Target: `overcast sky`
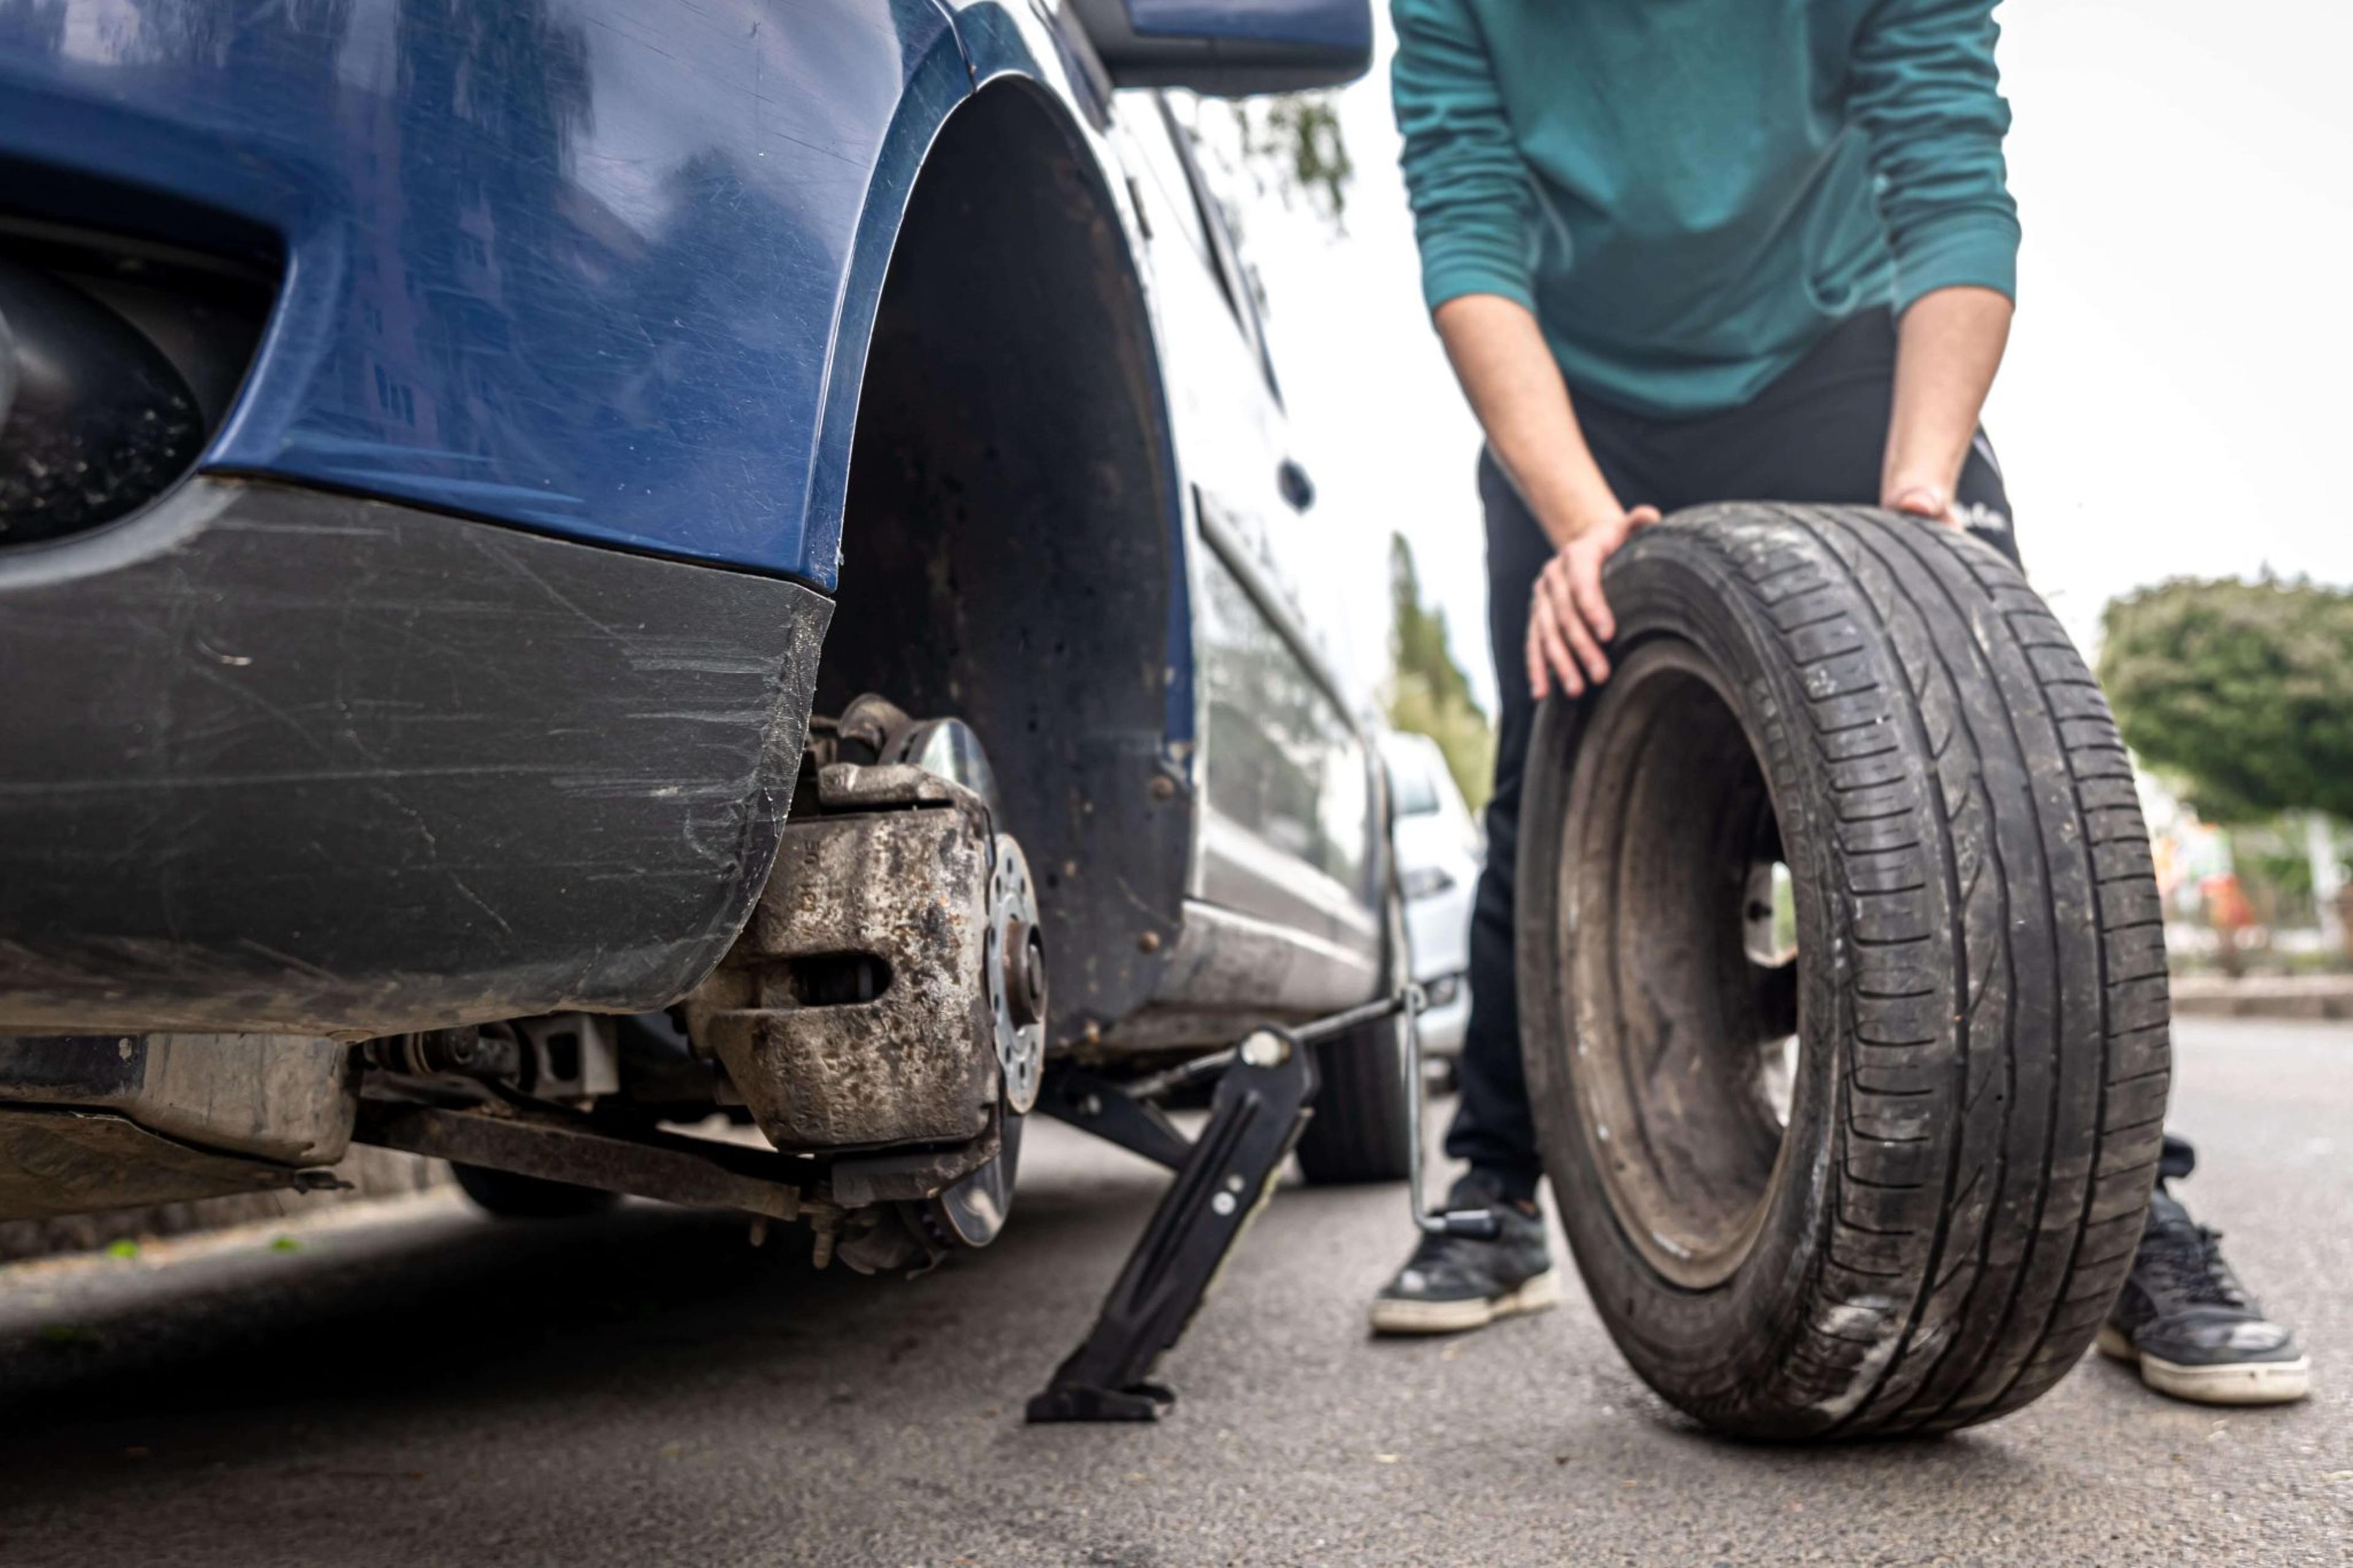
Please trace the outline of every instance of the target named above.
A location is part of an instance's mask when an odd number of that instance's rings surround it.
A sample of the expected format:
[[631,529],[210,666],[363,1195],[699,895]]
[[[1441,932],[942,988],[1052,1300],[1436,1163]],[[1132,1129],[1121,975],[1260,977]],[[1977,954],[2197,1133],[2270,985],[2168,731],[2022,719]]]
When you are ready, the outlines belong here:
[[[2107,598],[2170,575],[2278,573],[2353,583],[2353,514],[2346,474],[2353,370],[2353,97],[2344,80],[2353,52],[2353,6],[2343,0],[2289,0],[2225,7],[2205,0],[2037,0],[2001,6],[2000,70],[2016,119],[2008,154],[2023,229],[2020,315],[1986,423],[2002,459],[2031,575],[2087,650]],[[1272,340],[1302,452],[1319,483],[1318,527],[1409,536],[1482,698],[1493,692],[1484,640],[1483,545],[1471,474],[1479,441],[1422,312],[1387,87],[1387,16],[1375,73],[1340,96],[1345,135],[1357,166],[1344,237],[1270,200],[1249,208],[1247,245],[1268,289]],[[1356,595],[1368,605],[1352,657],[1367,674],[1384,664],[1385,551],[1335,552],[1365,579]]]

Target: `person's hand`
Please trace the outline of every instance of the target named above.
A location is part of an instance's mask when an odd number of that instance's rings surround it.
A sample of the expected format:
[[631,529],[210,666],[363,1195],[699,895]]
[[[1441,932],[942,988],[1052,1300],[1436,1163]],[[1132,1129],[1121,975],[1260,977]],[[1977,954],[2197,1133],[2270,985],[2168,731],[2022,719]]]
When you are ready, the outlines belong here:
[[1539,574],[1533,594],[1526,648],[1528,674],[1534,695],[1540,700],[1548,695],[1555,681],[1572,699],[1607,679],[1610,668],[1602,647],[1614,637],[1615,622],[1600,589],[1601,566],[1635,529],[1660,521],[1658,509],[1646,505],[1634,508],[1609,521],[1587,527],[1563,546]]
[[1949,488],[1925,481],[1905,481],[1898,479],[1890,483],[1881,504],[1888,510],[1934,521],[1956,529],[1963,526]]

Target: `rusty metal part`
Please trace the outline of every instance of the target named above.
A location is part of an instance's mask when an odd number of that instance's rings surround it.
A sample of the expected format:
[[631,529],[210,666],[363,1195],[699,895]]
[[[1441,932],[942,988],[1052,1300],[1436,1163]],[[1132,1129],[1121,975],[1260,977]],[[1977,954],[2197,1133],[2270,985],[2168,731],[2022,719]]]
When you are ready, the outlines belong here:
[[0,1219],[35,1218],[315,1184],[317,1173],[226,1155],[148,1131],[118,1114],[69,1109],[0,1106]]
[[1002,959],[1009,1016],[1018,1026],[1042,1022],[1046,1012],[1047,994],[1044,972],[1042,939],[1036,925],[1017,917],[1008,921]]
[[905,711],[878,694],[864,693],[850,701],[837,719],[812,721],[812,740],[817,740],[820,725],[834,748],[819,756],[822,763],[842,761],[871,763],[883,759],[894,737],[903,733],[913,722]]
[[985,975],[994,837],[987,805],[973,791],[913,765],[835,763],[817,770],[817,813],[796,815],[786,827],[776,868],[733,952],[685,1004],[689,1033],[719,1058],[765,1133],[781,1149],[807,1151],[968,1142],[983,1133],[1001,1087],[996,1017]]
[[871,1275],[887,1270],[908,1269],[916,1274],[924,1271],[945,1254],[945,1248],[921,1232],[921,1221],[897,1205],[854,1212],[845,1217],[840,1239],[833,1249],[833,1255],[857,1273]]
[[810,1184],[822,1171],[790,1157],[748,1146],[634,1129],[622,1137],[581,1120],[512,1108],[459,1110],[402,1101],[371,1100],[362,1104],[355,1138],[360,1142],[473,1165],[691,1205],[732,1208],[786,1221],[807,1219],[828,1232],[840,1215],[838,1206],[811,1193]]
[[959,805],[967,795],[973,805],[985,813],[987,805],[976,793],[911,764],[835,763],[818,769],[818,792],[820,806],[828,812],[898,811]]
[[999,1156],[1004,1127],[1008,1120],[1000,1104],[991,1109],[987,1127],[979,1137],[961,1145],[838,1156],[829,1164],[828,1191],[845,1209],[882,1203],[926,1201]]
[[341,1158],[348,1144],[356,1099],[351,1047],[314,1037],[263,1035],[111,1035],[0,1037],[0,1101],[112,1111],[148,1130],[198,1147],[288,1166],[327,1165]]
[[810,755],[820,765],[840,761],[862,764],[894,763],[913,765],[965,785],[982,796],[995,811],[1001,809],[1001,800],[985,747],[970,725],[956,718],[914,719],[890,700],[868,691],[851,700],[838,717],[812,717]]
[[521,1043],[510,1035],[486,1034],[478,1026],[382,1037],[362,1046],[367,1065],[390,1073],[426,1078],[444,1075],[511,1080],[521,1076]]

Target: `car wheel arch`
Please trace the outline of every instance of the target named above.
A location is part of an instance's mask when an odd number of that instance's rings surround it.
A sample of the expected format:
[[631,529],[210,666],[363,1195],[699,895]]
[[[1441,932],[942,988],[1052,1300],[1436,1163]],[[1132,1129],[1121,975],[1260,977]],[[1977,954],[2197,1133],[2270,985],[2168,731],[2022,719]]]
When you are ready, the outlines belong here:
[[1186,527],[1152,310],[1109,174],[1068,100],[1020,72],[1000,71],[953,105],[939,123],[905,192],[856,365],[855,422],[840,467],[839,604],[818,677],[820,710],[872,689],[919,713],[954,714],[973,723],[998,763],[1008,823],[1038,865],[1058,1005],[1050,1044],[1077,1047],[1148,1002],[1178,932],[1193,832],[1188,761],[1195,722]]

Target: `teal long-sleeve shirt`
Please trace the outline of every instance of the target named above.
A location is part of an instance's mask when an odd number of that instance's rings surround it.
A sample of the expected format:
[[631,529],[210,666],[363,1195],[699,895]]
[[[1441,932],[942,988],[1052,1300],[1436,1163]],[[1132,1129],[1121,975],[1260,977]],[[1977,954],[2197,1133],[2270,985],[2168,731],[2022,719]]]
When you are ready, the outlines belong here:
[[2019,230],[2000,150],[2010,114],[1998,89],[1992,0],[1391,0],[1398,40],[1392,84],[1429,307],[1473,292],[1504,296],[1534,310],[1571,387],[1636,412],[1673,417],[1745,404],[1852,313],[1879,305],[1903,308],[1936,288],[1975,284],[2012,295]]

